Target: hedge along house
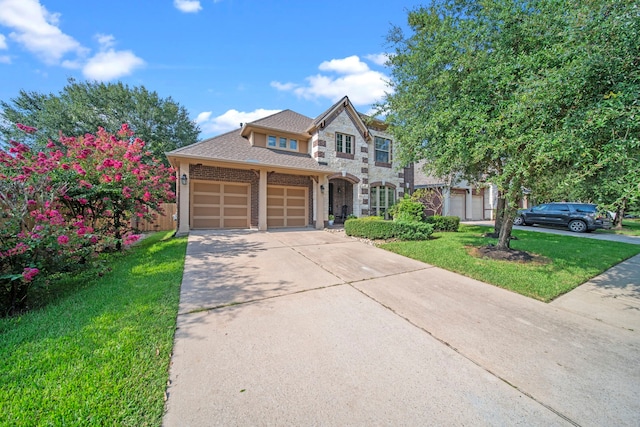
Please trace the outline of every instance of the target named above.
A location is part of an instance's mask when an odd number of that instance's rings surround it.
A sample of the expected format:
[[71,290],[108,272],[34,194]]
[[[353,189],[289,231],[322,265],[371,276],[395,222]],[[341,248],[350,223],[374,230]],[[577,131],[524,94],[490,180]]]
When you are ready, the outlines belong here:
[[170,152],[166,154],[177,175],[178,213],[178,234],[184,234],[193,229],[255,228],[261,230],[286,227],[308,227],[323,228],[331,213],[339,223],[349,216],[385,215],[389,207],[412,186],[413,170],[400,167],[393,159],[393,142],[383,122],[371,119],[357,112],[346,96],[315,119],[287,110],[253,122],[244,124],[238,129]]

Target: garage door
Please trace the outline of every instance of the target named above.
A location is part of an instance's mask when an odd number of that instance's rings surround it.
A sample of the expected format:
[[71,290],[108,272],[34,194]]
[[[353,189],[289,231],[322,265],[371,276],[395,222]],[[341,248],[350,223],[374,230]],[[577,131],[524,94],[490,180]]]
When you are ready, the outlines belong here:
[[302,187],[268,186],[267,191],[267,227],[305,227],[308,223],[308,188]]
[[250,184],[219,182],[202,182],[192,181],[191,198],[191,228],[196,229],[239,228],[250,228]]
[[450,197],[450,211],[449,216],[457,216],[461,218],[461,219],[465,219],[465,194],[461,194],[453,193]]
[[483,217],[484,213],[484,209],[483,206],[484,200],[483,196],[479,195],[475,195],[473,196],[472,197],[472,219],[475,220],[480,220],[484,219]]

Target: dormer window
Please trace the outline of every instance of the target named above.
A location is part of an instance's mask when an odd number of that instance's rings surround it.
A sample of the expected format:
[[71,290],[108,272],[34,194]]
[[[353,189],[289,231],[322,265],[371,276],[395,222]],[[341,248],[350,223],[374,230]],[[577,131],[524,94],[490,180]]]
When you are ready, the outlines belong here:
[[280,136],[268,135],[267,138],[267,147],[271,148],[275,148],[283,150],[298,151],[298,142],[296,139],[292,139]]

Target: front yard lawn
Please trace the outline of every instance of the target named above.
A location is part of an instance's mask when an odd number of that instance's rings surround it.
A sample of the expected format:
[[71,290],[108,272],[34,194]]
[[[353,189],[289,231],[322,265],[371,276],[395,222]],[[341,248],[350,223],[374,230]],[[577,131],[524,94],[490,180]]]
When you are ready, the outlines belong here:
[[623,219],[622,224],[623,228],[619,230],[618,229],[602,230],[597,230],[598,233],[618,234],[625,235],[636,236],[640,236],[640,220],[636,219]]
[[164,232],[149,236],[124,254],[108,255],[107,260],[112,270],[101,277],[76,279],[75,292],[68,292],[43,308],[12,318],[0,320],[0,426],[86,425],[135,426],[161,425],[164,407],[164,396],[173,341],[187,238],[174,239]]
[[496,243],[498,239],[484,238],[483,234],[493,231],[491,227],[475,226],[462,224],[458,233],[434,233],[431,240],[421,241],[392,242],[379,245],[384,249],[488,283],[508,289],[547,302],[569,291],[622,261],[640,253],[640,245],[622,243],[520,230],[514,230],[513,235],[519,239],[511,242],[511,248],[542,256],[542,262],[521,263],[474,257],[470,253],[470,249]]

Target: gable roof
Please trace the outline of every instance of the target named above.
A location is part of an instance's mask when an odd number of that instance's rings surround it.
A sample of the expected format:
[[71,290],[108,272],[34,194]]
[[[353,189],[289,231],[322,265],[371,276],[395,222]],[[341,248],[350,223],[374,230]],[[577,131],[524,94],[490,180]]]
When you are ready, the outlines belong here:
[[369,139],[370,137],[368,128],[355,108],[347,96],[345,96],[337,102],[315,119],[313,121],[311,125],[307,130],[308,133],[312,133],[315,129],[322,128],[329,123],[344,109],[347,113],[360,133],[365,139]]
[[219,161],[223,162],[248,165],[253,164],[257,166],[271,166],[285,169],[310,171],[315,172],[332,172],[331,168],[319,164],[308,154],[291,152],[268,148],[252,146],[248,140],[241,135],[242,129],[236,130],[204,140],[194,144],[176,149],[166,154],[169,159],[176,158],[186,158]]

